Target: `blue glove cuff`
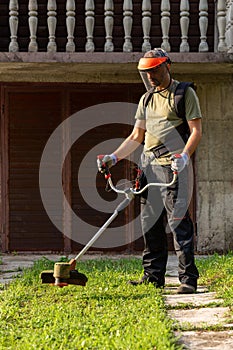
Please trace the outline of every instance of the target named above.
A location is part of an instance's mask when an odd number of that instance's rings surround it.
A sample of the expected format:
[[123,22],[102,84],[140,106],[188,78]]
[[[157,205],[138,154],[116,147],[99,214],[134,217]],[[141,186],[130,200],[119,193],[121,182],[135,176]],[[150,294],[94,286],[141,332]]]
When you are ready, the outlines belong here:
[[183,159],[184,159],[185,164],[188,164],[189,162],[189,156],[186,152],[182,152],[181,154]]
[[113,166],[118,162],[118,158],[117,157],[113,152],[110,156],[112,160],[112,164]]

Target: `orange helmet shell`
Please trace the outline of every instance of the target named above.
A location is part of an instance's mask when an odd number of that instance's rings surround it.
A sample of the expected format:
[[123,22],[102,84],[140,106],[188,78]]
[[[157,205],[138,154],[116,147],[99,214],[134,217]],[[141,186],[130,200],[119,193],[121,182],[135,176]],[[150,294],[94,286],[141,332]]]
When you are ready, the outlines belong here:
[[152,69],[160,65],[168,60],[168,58],[166,57],[144,57],[139,60],[138,69],[144,71]]

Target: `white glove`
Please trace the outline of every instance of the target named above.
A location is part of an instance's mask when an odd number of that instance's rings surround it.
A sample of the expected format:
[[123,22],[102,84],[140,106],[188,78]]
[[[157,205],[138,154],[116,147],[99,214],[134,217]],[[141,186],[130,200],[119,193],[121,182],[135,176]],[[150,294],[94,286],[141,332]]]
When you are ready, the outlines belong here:
[[118,160],[116,155],[113,153],[109,155],[98,155],[97,158],[97,165],[98,169],[101,173],[105,173],[106,171],[106,169],[108,169],[115,165],[116,164]]
[[171,156],[172,163],[171,164],[171,168],[172,170],[177,172],[181,172],[189,162],[189,157],[187,153],[183,152],[180,154],[175,154]]

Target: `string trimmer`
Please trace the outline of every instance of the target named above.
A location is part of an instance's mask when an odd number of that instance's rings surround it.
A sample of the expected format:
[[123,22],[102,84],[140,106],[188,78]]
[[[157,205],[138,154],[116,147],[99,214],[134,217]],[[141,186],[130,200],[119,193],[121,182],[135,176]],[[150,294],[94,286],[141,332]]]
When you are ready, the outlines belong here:
[[[177,178],[177,173],[173,171],[173,180],[169,183],[150,183],[145,186],[140,190],[137,185],[136,188],[130,188],[122,190],[117,189],[113,184],[110,172],[106,166],[104,169],[105,178],[107,179],[107,185],[114,191],[119,194],[124,194],[126,198],[117,206],[115,210],[111,216],[86,245],[78,254],[77,256],[68,262],[57,262],[54,266],[54,270],[50,270],[41,272],[40,276],[43,283],[48,283],[52,285],[62,287],[70,285],[68,284],[80,285],[85,286],[88,279],[84,274],[80,273],[75,269],[77,260],[80,259],[102,234],[112,222],[116,218],[120,212],[124,210],[136,195],[139,195],[150,187],[157,186],[168,187],[174,184]],[[97,161],[101,162],[100,157]]]

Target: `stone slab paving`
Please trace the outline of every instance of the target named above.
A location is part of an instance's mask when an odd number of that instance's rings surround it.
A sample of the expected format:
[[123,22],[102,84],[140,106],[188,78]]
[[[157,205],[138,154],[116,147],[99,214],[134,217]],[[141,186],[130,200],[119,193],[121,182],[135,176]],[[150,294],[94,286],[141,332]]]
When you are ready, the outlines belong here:
[[[198,286],[197,293],[189,295],[181,295],[175,294],[179,281],[177,275],[177,260],[175,255],[168,261],[169,269],[167,269],[166,284],[169,286],[165,288],[165,301],[169,309],[168,312],[171,318],[178,322],[180,328],[190,326],[196,329],[191,331],[176,332],[176,334],[180,339],[180,343],[184,345],[185,349],[194,350],[210,350],[214,349],[219,350],[233,350],[233,325],[227,323],[229,308],[222,306],[224,300],[216,297],[216,293],[212,292],[208,292],[207,286]],[[209,326],[219,326],[219,325],[227,330],[213,331],[203,330]]]
[[182,295],[182,298],[181,296],[177,294],[171,295],[167,295],[165,296],[166,302],[168,305],[172,307],[186,305],[199,306],[199,307],[212,304],[214,305],[218,304],[219,305],[223,303],[223,299],[217,298],[216,297],[216,293],[214,292],[207,292],[207,289],[203,287],[202,289],[198,287],[198,291],[196,294],[186,295]]
[[229,307],[204,307],[206,308],[202,308],[186,310],[181,309],[175,310],[171,310],[168,312],[171,317],[180,323],[181,326],[188,326],[188,325],[201,328],[216,325],[223,325],[227,323],[227,316],[229,311]]
[[[211,331],[187,331],[182,333],[180,340],[181,343],[184,344],[186,349],[195,350],[232,350],[233,348],[233,330],[229,330],[231,331],[221,331],[217,332]],[[179,332],[175,335],[180,336]]]

